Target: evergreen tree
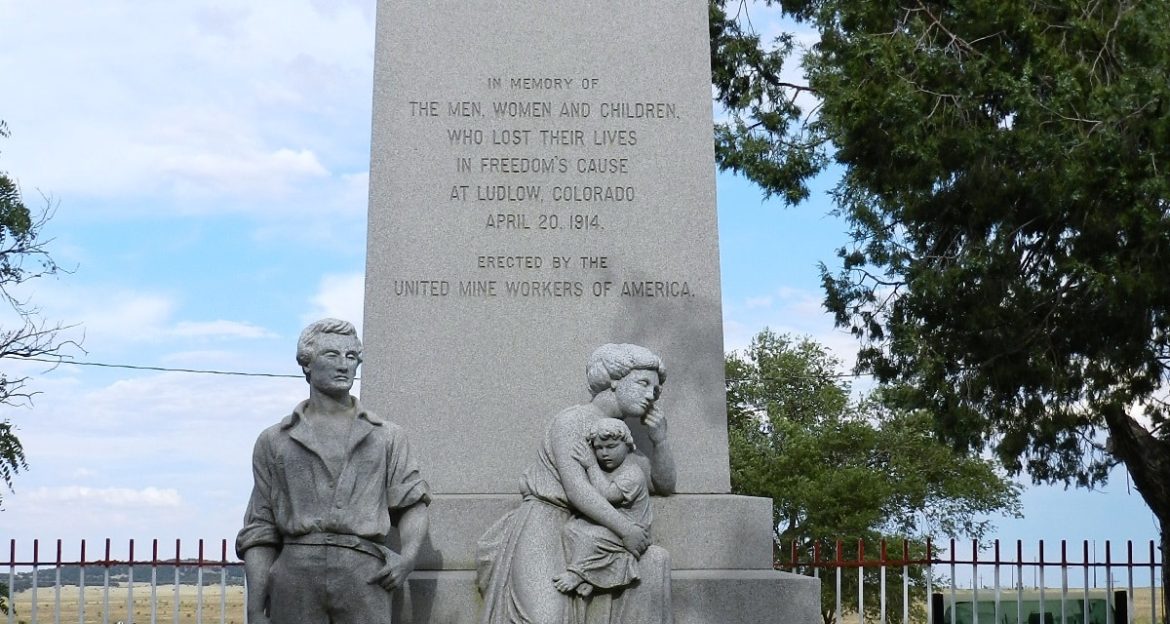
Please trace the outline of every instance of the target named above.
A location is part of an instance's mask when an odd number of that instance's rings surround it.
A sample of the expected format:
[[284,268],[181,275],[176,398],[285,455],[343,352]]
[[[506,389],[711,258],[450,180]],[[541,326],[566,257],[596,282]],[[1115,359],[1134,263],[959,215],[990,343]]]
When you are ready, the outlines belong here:
[[[798,59],[788,37],[772,43],[753,36],[745,18],[751,3],[712,0],[713,84],[732,121],[716,129],[719,164],[757,181],[767,193],[799,201],[807,178],[833,161],[842,173],[832,198],[852,227],[853,243],[840,251],[842,270],[823,272],[827,308],[862,341],[858,367],[875,375],[905,408],[929,410],[935,432],[963,452],[992,451],[1011,473],[1028,473],[1034,480],[1090,487],[1104,481],[1110,468],[1121,461],[1162,527],[1162,551],[1170,553],[1170,407],[1165,390],[1170,364],[1170,134],[1170,9],[1165,1],[981,0],[959,3],[926,0],[763,0],[819,33],[819,42]],[[788,87],[777,79],[779,66],[800,60],[807,82]],[[797,106],[803,89],[815,95],[815,116]],[[1162,577],[1170,581],[1170,557],[1166,557]],[[1170,609],[1170,592],[1164,592],[1164,614]]]

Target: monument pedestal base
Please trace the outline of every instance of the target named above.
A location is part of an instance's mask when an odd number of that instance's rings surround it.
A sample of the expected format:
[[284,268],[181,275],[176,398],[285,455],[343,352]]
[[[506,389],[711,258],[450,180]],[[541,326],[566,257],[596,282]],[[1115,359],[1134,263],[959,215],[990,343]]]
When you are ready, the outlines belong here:
[[[814,624],[820,620],[819,580],[811,577],[770,570],[675,570],[672,574],[672,599],[675,624]],[[404,590],[396,594],[394,622],[416,624],[477,624],[482,601],[475,586],[475,573],[471,571],[418,571],[412,574]]]
[[[654,497],[653,539],[670,553],[673,567],[671,592],[675,624],[817,624],[820,620],[820,580],[805,576],[772,570],[771,501],[763,498],[717,494],[682,494],[664,498]],[[486,529],[519,503],[519,495],[437,495],[431,505],[431,545],[421,553],[418,569],[411,575],[406,587],[395,595],[395,623],[414,624],[477,624],[482,600],[475,585],[475,544]]]

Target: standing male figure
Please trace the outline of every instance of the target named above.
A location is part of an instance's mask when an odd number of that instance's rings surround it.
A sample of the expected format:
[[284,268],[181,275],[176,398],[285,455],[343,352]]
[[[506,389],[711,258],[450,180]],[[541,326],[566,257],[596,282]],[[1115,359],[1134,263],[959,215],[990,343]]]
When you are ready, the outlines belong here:
[[[244,560],[248,591],[248,619],[253,624],[390,624],[391,591],[402,584],[413,569],[428,529],[429,488],[421,477],[402,428],[367,411],[349,394],[361,359],[361,344],[351,323],[325,318],[306,327],[297,344],[297,359],[310,386],[309,398],[298,405],[288,417],[261,432],[253,453],[254,486],[236,543],[237,555]],[[402,553],[395,553],[385,545],[392,527],[398,527]]]

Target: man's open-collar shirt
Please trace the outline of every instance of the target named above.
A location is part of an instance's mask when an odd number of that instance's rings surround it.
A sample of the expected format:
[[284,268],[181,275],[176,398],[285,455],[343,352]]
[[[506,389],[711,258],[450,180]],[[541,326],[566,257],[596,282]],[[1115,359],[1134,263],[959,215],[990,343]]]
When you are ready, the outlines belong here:
[[255,445],[253,459],[254,488],[245,514],[244,525],[237,538],[236,549],[239,556],[253,546],[266,545],[279,547],[286,537],[295,537],[317,532],[349,534],[382,543],[392,527],[391,514],[420,502],[427,505],[430,501],[429,487],[421,477],[404,432],[400,427],[364,410],[355,400],[356,416],[347,440],[345,460],[339,473],[333,474],[322,457],[321,446],[304,416],[307,400],[298,405],[291,415],[261,433]]

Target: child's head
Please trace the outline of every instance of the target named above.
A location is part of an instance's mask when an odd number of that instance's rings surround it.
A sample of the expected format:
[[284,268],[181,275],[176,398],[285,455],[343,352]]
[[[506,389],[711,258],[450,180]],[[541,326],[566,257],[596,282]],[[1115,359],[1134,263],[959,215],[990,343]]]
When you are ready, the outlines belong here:
[[611,418],[602,418],[591,424],[586,437],[593,449],[599,465],[605,470],[610,471],[622,465],[627,455],[636,449],[630,430],[622,420]]

